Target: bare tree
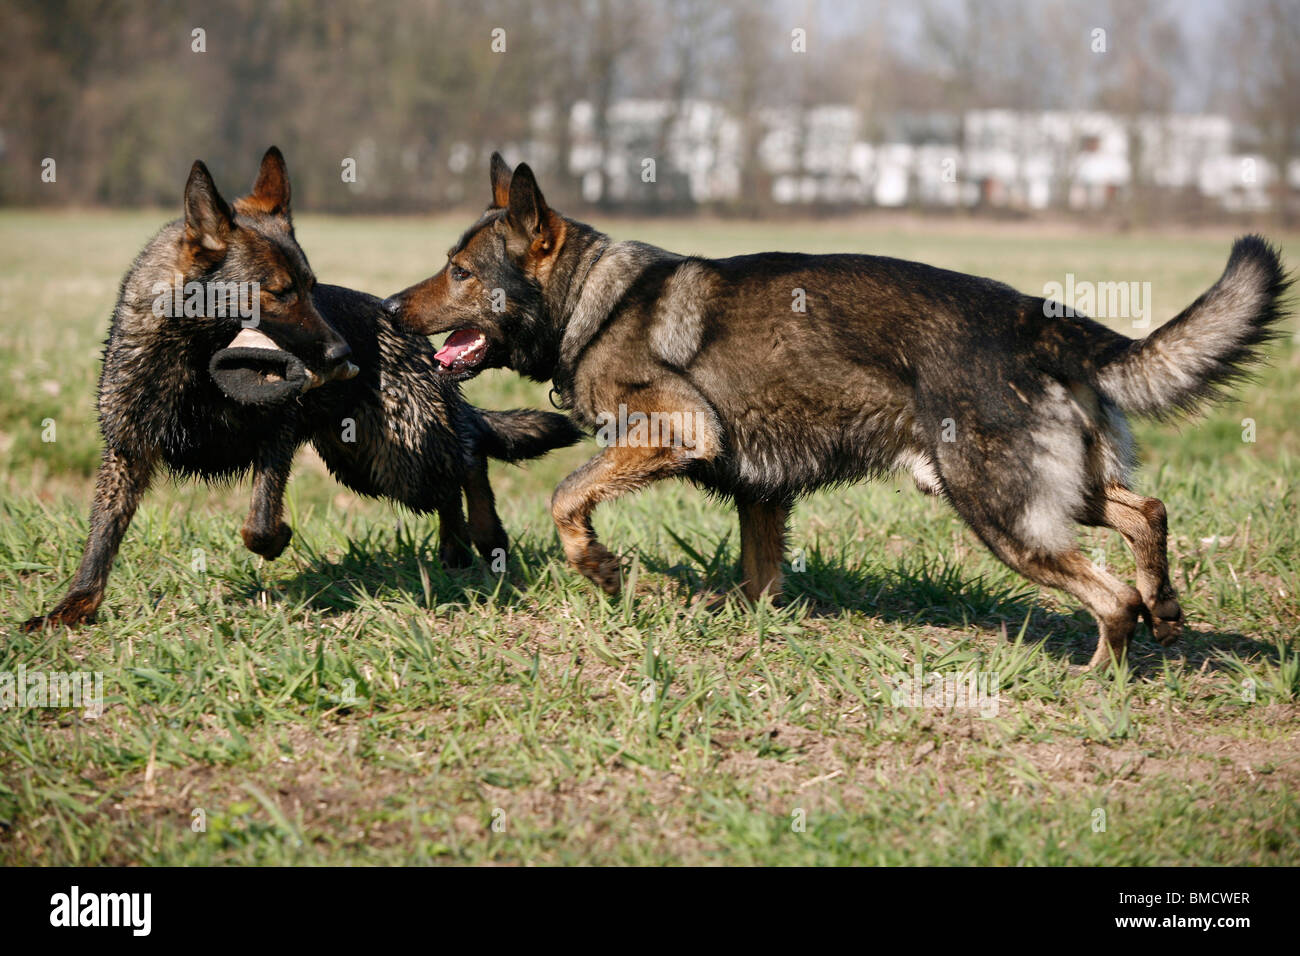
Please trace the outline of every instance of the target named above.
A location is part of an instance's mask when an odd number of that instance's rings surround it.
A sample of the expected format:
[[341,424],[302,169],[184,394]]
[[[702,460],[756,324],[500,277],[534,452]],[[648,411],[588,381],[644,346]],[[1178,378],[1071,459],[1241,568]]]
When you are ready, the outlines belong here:
[[1290,0],[1263,0],[1257,3],[1236,5],[1228,15],[1225,26],[1226,42],[1222,48],[1231,67],[1224,75],[1229,78],[1229,104],[1236,115],[1250,125],[1253,137],[1278,174],[1271,186],[1274,214],[1282,224],[1291,225],[1296,221],[1296,209],[1291,201],[1292,191],[1287,181],[1288,166],[1292,156],[1300,152],[1300,5]]
[[1123,117],[1126,123],[1130,172],[1129,220],[1139,223],[1150,218],[1154,201],[1150,167],[1142,134],[1141,121],[1167,114],[1174,100],[1179,65],[1184,55],[1183,35],[1175,13],[1163,0],[1111,0],[1109,11],[1110,28],[1107,34],[1107,54],[1100,62],[1102,71],[1098,102],[1101,107]]

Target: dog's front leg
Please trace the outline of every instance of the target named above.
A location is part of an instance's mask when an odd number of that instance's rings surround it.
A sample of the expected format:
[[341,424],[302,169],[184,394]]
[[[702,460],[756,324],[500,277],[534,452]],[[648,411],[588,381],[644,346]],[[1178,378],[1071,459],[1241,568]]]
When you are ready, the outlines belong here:
[[283,520],[283,498],[290,474],[295,446],[291,441],[279,441],[260,447],[254,466],[253,489],[249,512],[241,528],[241,536],[248,550],[269,560],[275,559],[284,551],[292,537],[292,530]]
[[565,478],[557,488],[552,499],[552,514],[569,564],[610,595],[616,595],[621,587],[620,559],[598,541],[591,523],[591,515],[598,504],[636,490],[654,481],[681,473],[688,461],[668,449],[644,449],[611,446]]
[[784,553],[787,524],[790,511],[790,502],[754,501],[739,499],[737,503],[740,517],[741,563],[744,593],[749,600],[758,601],[765,592],[774,600],[780,596],[783,584],[781,564]]
[[88,537],[79,567],[67,594],[48,614],[35,616],[24,623],[24,630],[33,631],[52,624],[76,625],[91,620],[101,603],[109,574],[124,534],[151,479],[154,467],[153,453],[131,455],[106,447],[98,474]]
[[654,481],[684,473],[693,462],[713,459],[721,448],[716,416],[688,383],[677,381],[664,382],[630,397],[622,396],[611,404],[629,410],[613,429],[602,429],[605,450],[563,480],[552,497],[552,514],[569,564],[608,593],[617,594],[621,586],[620,560],[596,539],[590,516],[598,504],[637,490]]
[[438,506],[439,522],[439,560],[445,568],[467,568],[473,563],[473,556],[468,544],[470,534],[461,506],[461,495],[458,493],[449,497]]

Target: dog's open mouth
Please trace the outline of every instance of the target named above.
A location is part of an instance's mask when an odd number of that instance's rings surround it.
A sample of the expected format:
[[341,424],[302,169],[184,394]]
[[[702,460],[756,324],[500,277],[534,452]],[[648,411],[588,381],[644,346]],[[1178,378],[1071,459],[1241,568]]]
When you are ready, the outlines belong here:
[[488,356],[488,344],[485,334],[477,329],[470,328],[455,331],[450,334],[441,348],[436,352],[435,357],[439,363],[441,372],[454,374],[473,370],[480,366]]

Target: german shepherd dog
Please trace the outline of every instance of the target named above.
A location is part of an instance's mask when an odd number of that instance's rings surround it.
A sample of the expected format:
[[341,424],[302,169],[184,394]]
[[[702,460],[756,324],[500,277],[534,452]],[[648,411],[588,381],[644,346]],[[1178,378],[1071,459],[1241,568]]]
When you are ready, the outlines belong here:
[[[203,163],[194,162],[185,190],[184,217],[165,226],[140,253],[122,283],[107,342],[97,398],[104,449],[84,554],[68,593],[49,613],[26,621],[28,631],[53,623],[72,625],[92,619],[102,600],[111,564],[139,502],[160,465],[179,477],[227,481],[253,471],[252,504],[241,534],[248,549],[271,560],[281,554],[293,534],[282,518],[282,501],[295,451],[309,441],[338,480],[360,494],[391,499],[417,512],[438,512],[440,519],[440,557],[449,566],[470,563],[469,542],[487,558],[507,545],[488,480],[485,456],[516,462],[577,441],[582,434],[565,415],[525,410],[488,413],[464,402],[454,381],[438,377],[429,340],[397,326],[375,297],[340,287],[319,285],[293,233],[288,175],[281,152],[272,146],[263,159],[252,193],[227,205]],[[170,290],[178,276],[186,292],[219,284],[250,284],[259,306],[256,327],[201,293],[195,315],[158,314],[158,289]],[[462,490],[468,503],[468,525],[460,506]]]
[[[1163,502],[1129,490],[1134,448],[1125,413],[1158,417],[1191,410],[1243,375],[1275,333],[1288,280],[1275,250],[1258,236],[1238,239],[1221,278],[1186,310],[1144,339],[1135,340],[1024,294],[1003,284],[907,261],[871,256],[767,253],[712,260],[679,255],[637,242],[618,242],[549,208],[527,164],[511,169],[496,155],[491,164],[492,203],[454,246],[441,272],[385,301],[385,307],[418,333],[452,333],[437,355],[442,378],[456,380],[502,365],[553,386],[586,427],[650,420],[649,439],[621,426],[599,454],[564,480],[553,494],[552,511],[568,562],[610,594],[620,587],[620,562],[595,538],[590,517],[596,505],[668,476],[682,476],[736,501],[740,515],[741,572],[747,597],[779,593],[786,524],[794,499],[819,487],[907,470],[923,492],[944,497],[1000,560],[1036,583],[1069,592],[1092,612],[1101,630],[1093,667],[1124,654],[1140,614],[1163,645],[1177,640],[1184,617],[1168,574]],[[1089,562],[1076,543],[1077,523],[1120,531],[1136,555],[1136,589]]]

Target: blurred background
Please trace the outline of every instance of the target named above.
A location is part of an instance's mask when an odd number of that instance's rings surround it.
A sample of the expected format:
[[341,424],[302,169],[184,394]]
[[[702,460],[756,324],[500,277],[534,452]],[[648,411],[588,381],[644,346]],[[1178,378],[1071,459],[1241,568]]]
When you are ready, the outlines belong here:
[[[320,280],[386,296],[430,275],[487,202],[490,152],[532,164],[551,203],[612,235],[709,257],[776,249],[893,256],[998,279],[1033,295],[1096,288],[1094,317],[1136,337],[1176,315],[1221,275],[1234,235],[1257,229],[1300,264],[1300,0],[168,0],[0,0],[0,669],[104,670],[110,707],[95,724],[26,707],[0,721],[0,864],[459,863],[939,863],[1159,865],[1295,863],[1300,816],[1295,634],[1300,633],[1300,339],[1293,316],[1255,379],[1232,388],[1236,401],[1178,425],[1134,421],[1143,463],[1134,487],[1168,504],[1171,566],[1189,621],[1181,646],[1164,651],[1140,638],[1132,679],[1104,683],[1077,673],[1097,634],[1090,615],[1004,569],[942,501],[917,493],[906,474],[815,493],[795,509],[790,538],[792,608],[700,614],[686,602],[699,587],[731,588],[739,538],[735,511],[685,483],[663,482],[596,512],[595,530],[634,567],[624,599],[608,603],[565,568],[548,503],[558,482],[598,451],[592,439],[523,466],[492,464],[492,487],[513,548],[510,573],[444,571],[437,558],[437,520],[348,492],[303,448],[285,499],[294,540],[274,563],[250,554],[239,537],[249,485],[157,481],[130,525],[95,629],[22,636],[14,624],[58,601],[78,565],[103,446],[95,395],[105,335],[131,257],[180,209],[189,164],[204,158],[228,198],[247,190],[268,144],[284,148],[292,177],[295,233]],[[1002,674],[1009,708],[999,720],[884,706],[878,676],[912,668]],[[496,369],[465,384],[465,397],[485,408],[549,407],[548,387]],[[1132,581],[1132,558],[1118,534],[1086,528],[1079,539],[1090,559]],[[365,687],[366,708],[332,704],[344,675]],[[807,833],[791,834],[790,807],[811,808]],[[1109,834],[1088,828],[1100,806],[1114,811]],[[209,833],[191,831],[193,807],[209,808]]]
[[592,208],[635,215],[813,216],[883,210],[931,215],[1091,218],[1122,225],[1253,219],[1292,224],[1300,208],[1300,0],[545,0],[422,0],[414,2],[275,0],[145,3],[112,0],[4,0],[0,48],[0,204],[175,207],[189,162],[202,156],[222,183],[244,183],[262,149],[276,142],[290,158],[297,209],[341,213],[424,213],[483,205],[486,158],[494,148],[534,166],[553,204],[576,213]]

